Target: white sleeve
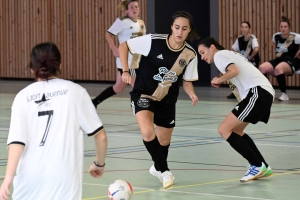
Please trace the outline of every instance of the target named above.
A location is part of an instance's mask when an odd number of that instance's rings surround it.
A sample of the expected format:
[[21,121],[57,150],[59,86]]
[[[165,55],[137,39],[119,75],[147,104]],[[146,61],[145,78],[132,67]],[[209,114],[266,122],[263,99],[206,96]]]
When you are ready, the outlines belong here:
[[295,41],[295,44],[300,44],[300,34],[296,34],[295,36],[295,40],[294,38]]
[[150,51],[152,42],[151,35],[152,34],[149,34],[142,36],[127,40],[126,42],[129,50],[131,54],[140,54],[145,56],[149,56],[148,55]]
[[121,20],[118,18],[107,31],[113,35],[115,36],[117,35],[124,30],[123,24]]
[[239,52],[240,51],[238,41],[238,40],[237,38],[235,42],[232,46],[232,49],[235,51]]
[[275,33],[272,38],[272,42],[276,44],[275,37],[276,33]]
[[258,41],[256,37],[253,37],[252,40],[252,49],[257,48],[255,47],[259,47]]
[[183,79],[186,81],[193,81],[198,80],[198,61],[197,54],[194,59],[190,62],[186,68],[185,73],[183,75]]
[[28,128],[28,123],[26,115],[25,107],[26,102],[22,99],[26,99],[25,98],[22,94],[18,93],[13,102],[13,104],[11,110],[11,116],[9,132],[7,141],[7,145],[14,144],[19,144],[25,146],[27,143],[28,136],[27,132]]
[[214,57],[214,62],[216,66],[222,74],[225,74],[226,73],[226,69],[230,64],[234,63],[233,60],[221,51],[220,51],[216,53]]
[[103,125],[90,98],[90,97],[85,89],[84,89],[82,93],[81,101],[78,108],[79,119],[79,123],[81,128],[88,136],[92,136],[102,129],[103,129]]

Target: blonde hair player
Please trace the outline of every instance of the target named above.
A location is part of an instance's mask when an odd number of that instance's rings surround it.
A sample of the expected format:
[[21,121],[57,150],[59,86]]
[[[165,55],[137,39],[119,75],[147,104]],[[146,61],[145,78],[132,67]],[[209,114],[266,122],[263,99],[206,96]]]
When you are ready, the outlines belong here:
[[[198,97],[196,96],[192,82],[198,80],[197,63],[197,52],[185,41],[188,39],[193,40],[198,38],[198,35],[193,24],[192,17],[188,12],[182,11],[178,11],[172,16],[171,35],[163,34],[150,34],[129,40],[119,46],[122,67],[124,71],[128,71],[128,52],[142,54],[140,65],[133,90],[131,93],[131,105],[132,109],[140,128],[144,144],[152,158],[154,165],[149,169],[150,173],[158,178],[163,183],[163,187],[167,188],[173,185],[174,178],[168,167],[167,159],[172,133],[175,126],[175,109],[179,91],[180,81],[183,80],[183,88],[192,100],[192,106],[198,102]],[[122,80],[126,83],[130,83],[132,76],[128,73],[123,73]],[[156,125],[156,129],[154,131],[154,125]]]
[[272,174],[272,169],[266,162],[251,137],[244,132],[249,123],[255,124],[260,121],[267,123],[269,119],[272,104],[275,92],[267,78],[242,55],[236,52],[226,50],[211,36],[200,41],[198,48],[198,51],[201,56],[201,59],[210,64],[214,62],[219,71],[223,74],[222,76],[213,78],[211,82],[211,85],[218,88],[222,82],[230,80],[237,88],[239,92],[240,101],[228,115],[218,128],[219,133],[231,146],[234,149],[248,161],[250,165],[245,175],[241,178],[240,182],[245,182],[259,178],[269,176]]
[[118,36],[119,45],[129,39],[145,35],[146,31],[145,24],[143,20],[139,18],[140,10],[138,0],[123,0],[118,7],[126,12],[126,16],[118,18],[107,31],[105,35],[107,41],[111,50],[116,58],[116,62],[118,70],[116,76],[116,82],[114,85],[107,88],[103,91],[96,97],[92,101],[95,107],[103,101],[108,98],[118,93],[122,92],[126,88],[127,84],[123,82],[121,77],[123,73],[130,73],[133,78],[129,84],[134,85],[135,78],[140,59],[140,54],[128,54],[128,64],[129,68],[128,71],[123,71],[120,61],[119,55],[119,51],[114,42],[113,36]]
[[5,177],[0,190],[0,200],[9,200],[10,190],[13,181],[13,190],[12,199],[17,200],[32,199],[47,200],[63,199],[82,200],[83,161],[84,154],[83,138],[84,134],[94,138],[95,142],[96,156],[94,163],[89,167],[89,173],[94,177],[100,178],[104,172],[105,161],[105,157],[107,146],[107,140],[106,133],[86,90],[77,84],[69,81],[58,78],[60,73],[61,55],[56,45],[51,42],[37,44],[32,50],[30,57],[30,68],[36,79],[36,82],[26,87],[17,94],[13,102],[9,133],[7,141],[8,149],[8,158]]

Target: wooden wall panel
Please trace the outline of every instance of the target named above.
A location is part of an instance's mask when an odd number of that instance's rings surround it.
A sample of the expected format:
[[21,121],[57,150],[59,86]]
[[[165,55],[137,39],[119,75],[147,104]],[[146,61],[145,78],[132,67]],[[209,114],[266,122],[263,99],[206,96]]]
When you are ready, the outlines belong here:
[[[230,49],[237,37],[241,34],[240,29],[240,25],[242,21],[249,21],[252,27],[252,33],[257,36],[260,47],[260,51],[261,63],[273,59],[276,51],[271,47],[271,40],[274,33],[279,32],[279,28],[280,20],[282,15],[286,16],[290,19],[291,25],[291,31],[300,33],[300,0],[225,0],[219,0],[219,41],[226,49]],[[300,75],[287,76],[287,86],[300,87]],[[269,80],[274,86],[278,86],[276,78],[269,76]]]
[[[105,35],[106,31],[117,18],[124,15],[117,7],[121,0],[91,0],[87,1],[77,0],[20,0],[16,1],[6,0],[1,0],[0,5],[0,77],[9,78],[32,78],[30,71],[26,67],[29,60],[30,49],[39,42],[51,41],[57,44],[62,54],[62,77],[66,79],[94,81],[98,80],[105,81],[115,81],[116,68],[115,59],[105,39]],[[147,26],[146,11],[146,0],[139,0],[141,13],[140,17],[144,20]]]

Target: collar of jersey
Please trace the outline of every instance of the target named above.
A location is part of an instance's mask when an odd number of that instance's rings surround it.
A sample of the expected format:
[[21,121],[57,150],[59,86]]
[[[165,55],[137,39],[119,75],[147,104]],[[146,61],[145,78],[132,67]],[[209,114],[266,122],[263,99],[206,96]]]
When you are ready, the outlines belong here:
[[183,50],[185,46],[185,41],[182,47],[178,49],[173,49],[169,44],[168,39],[170,36],[171,35],[167,35],[166,39],[166,43],[168,47],[171,51],[177,52]]

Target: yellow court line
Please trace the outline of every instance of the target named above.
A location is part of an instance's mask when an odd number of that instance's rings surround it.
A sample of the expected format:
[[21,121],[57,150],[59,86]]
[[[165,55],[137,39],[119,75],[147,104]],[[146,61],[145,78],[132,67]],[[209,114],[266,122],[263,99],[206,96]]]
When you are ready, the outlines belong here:
[[[169,190],[181,188],[191,187],[207,185],[216,184],[222,183],[236,181],[241,179],[230,179],[228,180],[227,180],[211,182],[196,184],[189,185],[177,186],[173,186],[166,190]],[[292,172],[287,172],[275,174],[271,175],[274,176],[289,175],[295,173],[300,173],[300,171],[294,171]],[[165,189],[156,190],[154,189],[152,190],[147,190],[136,192],[133,193],[136,194],[145,193],[149,192],[160,191],[164,191]],[[109,196],[98,196],[100,197],[85,198],[81,200],[93,200],[106,198]],[[245,182],[244,184],[246,184]]]

